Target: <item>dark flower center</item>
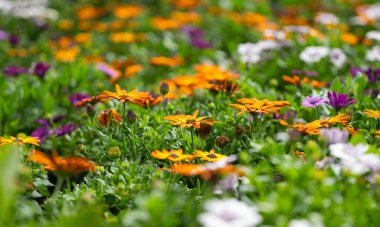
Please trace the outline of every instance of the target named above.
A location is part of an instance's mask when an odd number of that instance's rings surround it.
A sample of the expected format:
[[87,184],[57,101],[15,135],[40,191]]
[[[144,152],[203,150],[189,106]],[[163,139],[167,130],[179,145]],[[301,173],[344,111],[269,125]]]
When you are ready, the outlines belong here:
[[173,158],[177,158],[180,157],[176,154],[170,154],[169,157]]
[[187,119],[186,122],[186,124],[192,124],[196,122],[194,119]]
[[208,158],[211,158],[214,159],[218,157],[214,154],[210,154],[206,155]]

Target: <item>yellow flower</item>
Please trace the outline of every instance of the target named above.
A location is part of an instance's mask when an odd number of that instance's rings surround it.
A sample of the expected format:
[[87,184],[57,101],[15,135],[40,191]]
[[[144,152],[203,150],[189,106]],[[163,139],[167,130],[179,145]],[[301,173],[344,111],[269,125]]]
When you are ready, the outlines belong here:
[[101,95],[103,95],[108,98],[111,98],[119,100],[123,105],[126,101],[130,102],[133,100],[140,99],[144,100],[148,98],[149,96],[149,92],[139,92],[135,90],[128,92],[126,90],[122,90],[118,84],[115,84],[115,86],[116,92],[106,91],[102,92]]
[[369,117],[374,118],[375,118],[379,119],[380,117],[380,111],[372,110],[366,109],[368,110],[364,110],[363,113]]
[[242,98],[244,99],[240,99],[237,101],[241,103],[244,105],[238,104],[229,104],[234,108],[240,110],[240,112],[236,114],[238,116],[245,113],[255,114],[260,113],[272,113],[277,112],[277,111],[290,105],[291,104],[287,101],[270,101],[266,99],[262,100],[252,99]]
[[191,128],[189,127],[200,128],[200,123],[205,123],[211,125],[214,123],[216,123],[216,120],[210,119],[210,117],[197,117],[199,112],[199,110],[197,110],[192,114],[194,115],[174,115],[166,116],[164,119],[169,121],[172,125],[179,126],[182,128],[186,127]]
[[194,157],[193,155],[183,154],[183,150],[182,149],[176,150],[172,150],[168,151],[164,149],[163,151],[156,150],[152,152],[151,151],[151,156],[157,159],[165,160],[166,159],[174,162],[185,161],[190,161],[194,159]]
[[215,153],[215,151],[214,150],[210,150],[210,152],[205,152],[198,150],[196,150],[193,155],[196,157],[197,157],[204,161],[212,162],[217,161],[223,158],[228,157],[226,156],[221,154]]
[[16,137],[10,136],[9,138],[1,137],[0,138],[0,145],[7,144],[11,144],[20,145],[29,144],[37,146],[39,146],[40,139],[36,137],[33,137],[27,136],[23,134],[20,134]]

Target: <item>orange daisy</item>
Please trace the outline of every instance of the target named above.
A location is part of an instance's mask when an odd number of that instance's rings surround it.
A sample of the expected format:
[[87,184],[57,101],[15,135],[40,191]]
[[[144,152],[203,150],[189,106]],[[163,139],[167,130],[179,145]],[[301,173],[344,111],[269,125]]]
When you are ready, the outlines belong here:
[[63,157],[65,158],[60,157],[56,151],[52,151],[51,157],[49,157],[43,152],[37,150],[33,150],[31,154],[29,155],[28,160],[41,164],[45,170],[53,172],[58,172],[73,175],[83,172],[93,171],[95,168],[95,164],[91,162],[87,159],[83,157]]
[[152,152],[151,151],[151,156],[157,159],[165,160],[166,159],[174,162],[185,161],[190,161],[194,159],[194,157],[193,155],[183,154],[183,150],[182,149],[176,150],[172,150],[168,151],[164,149],[163,151],[156,150]]
[[212,125],[218,121],[214,120],[207,116],[203,117],[197,117],[199,112],[199,110],[197,110],[192,114],[194,115],[174,115],[166,116],[164,119],[169,121],[172,125],[179,126],[182,128],[186,127],[190,128],[192,127],[196,128],[200,128],[200,123],[205,123],[211,125]]
[[143,99],[143,100],[149,97],[149,92],[139,92],[135,90],[128,92],[126,90],[122,90],[118,84],[115,84],[115,86],[116,92],[106,91],[102,92],[101,95],[103,95],[108,98],[111,98],[116,99],[122,103],[123,105],[125,102],[129,102],[133,100]]

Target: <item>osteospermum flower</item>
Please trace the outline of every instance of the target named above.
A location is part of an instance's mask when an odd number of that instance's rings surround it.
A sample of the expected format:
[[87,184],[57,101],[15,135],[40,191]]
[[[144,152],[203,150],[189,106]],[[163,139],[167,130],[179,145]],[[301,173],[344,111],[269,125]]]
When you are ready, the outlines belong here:
[[198,217],[199,222],[205,227],[213,227],[220,226],[227,227],[227,226],[252,227],[258,225],[262,220],[257,208],[252,206],[249,206],[245,203],[234,198],[229,198],[227,199],[217,199],[209,200],[205,202],[205,212],[200,214]]
[[45,170],[53,172],[57,172],[67,174],[74,175],[83,172],[93,171],[95,168],[95,164],[91,162],[87,159],[83,157],[63,157],[65,158],[60,157],[56,151],[52,151],[51,157],[49,157],[43,152],[37,150],[33,150],[31,154],[29,155],[28,160],[41,164]]
[[337,128],[333,128],[329,129],[325,128],[327,129],[321,129],[320,132],[320,136],[326,138],[328,143],[329,144],[344,143],[347,141],[349,134],[350,133],[346,130],[342,130]]
[[151,151],[151,156],[157,159],[161,159],[162,160],[166,159],[174,162],[185,161],[190,161],[194,159],[194,157],[193,155],[183,154],[183,150],[181,149],[178,150],[169,150],[171,151],[163,150],[162,151],[156,150],[152,152]]
[[152,57],[150,60],[151,64],[159,66],[163,66],[174,67],[182,64],[183,61],[181,57],[178,56],[174,57],[156,56],[158,57]]
[[369,117],[374,118],[380,119],[380,111],[372,110],[366,109],[368,110],[364,110],[363,113]]
[[302,101],[302,105],[305,107],[317,108],[315,107],[322,105],[324,102],[325,104],[325,99],[322,97],[314,96],[310,97],[312,96],[308,96]]
[[255,114],[262,113],[273,113],[278,111],[281,109],[286,107],[290,105],[291,104],[287,101],[270,101],[266,99],[262,100],[252,99],[242,98],[244,99],[238,99],[238,103],[239,102],[243,104],[229,104],[234,108],[239,110],[241,111],[236,114],[238,116],[245,113]]
[[119,114],[118,114],[116,110],[112,109],[104,109],[106,110],[102,110],[102,111],[98,118],[99,123],[103,125],[104,126],[106,126],[110,123],[111,119],[111,115],[113,120],[114,119],[117,123],[120,123],[122,119],[122,116]]
[[221,154],[215,153],[215,151],[214,150],[210,150],[210,152],[205,152],[198,150],[196,150],[193,154],[194,156],[199,158],[204,161],[213,162],[217,161],[226,157],[228,156],[226,156]]
[[143,99],[143,100],[149,97],[149,92],[139,92],[135,90],[128,92],[126,90],[122,90],[118,84],[115,84],[115,86],[116,92],[106,91],[102,92],[101,95],[106,96],[104,97],[115,99],[119,101],[123,104],[126,102],[130,102],[132,100],[136,100]]
[[348,95],[335,92],[328,92],[328,99],[327,104],[334,108],[334,109],[339,110],[343,108],[353,104],[356,103],[355,99],[351,98],[348,98]]
[[172,124],[176,126],[180,126],[182,128],[186,127],[190,128],[192,127],[196,128],[200,128],[200,123],[205,123],[211,125],[212,125],[218,121],[214,120],[207,116],[203,117],[197,117],[199,112],[199,110],[197,110],[192,114],[194,115],[172,115],[164,117],[164,119],[169,121]]
[[23,134],[20,134],[16,137],[11,136],[8,138],[4,137],[0,137],[0,145],[9,144],[22,145],[29,144],[37,146],[39,146],[40,140],[38,137],[35,137],[27,136]]

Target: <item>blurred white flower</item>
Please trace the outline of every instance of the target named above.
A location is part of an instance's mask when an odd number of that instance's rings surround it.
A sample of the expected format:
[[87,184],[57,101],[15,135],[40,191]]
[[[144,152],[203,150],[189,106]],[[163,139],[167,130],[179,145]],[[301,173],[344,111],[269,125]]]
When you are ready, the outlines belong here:
[[344,143],[347,141],[348,137],[349,136],[348,131],[339,129],[337,128],[325,128],[320,130],[320,136],[326,138],[329,144]]
[[334,25],[339,23],[339,18],[333,14],[329,13],[318,13],[316,17],[315,16],[315,21],[318,23],[325,25],[329,25],[333,24]]
[[376,3],[378,4],[375,4],[363,7],[360,10],[359,8],[359,13],[364,16],[370,20],[380,20],[380,3]]
[[301,60],[307,63],[313,63],[318,62],[323,58],[327,56],[329,52],[329,50],[327,47],[319,46],[310,46],[308,47],[307,47],[301,52],[299,57],[300,57]]
[[345,53],[339,48],[333,48],[330,52],[330,60],[336,68],[341,68],[345,63],[347,59],[347,57]]
[[59,15],[57,11],[53,9],[48,8],[48,0],[0,0],[0,12],[16,17],[25,18],[40,18],[57,19]]
[[288,224],[288,227],[312,227],[311,223],[308,220],[304,219],[293,219],[295,220],[291,220]]
[[228,199],[216,199],[210,200],[205,202],[205,212],[198,216],[198,220],[203,226],[208,227],[248,227],[255,226],[263,221],[261,216],[260,216],[256,207],[249,206],[243,202],[238,200],[234,198]]
[[366,153],[369,146],[364,144],[351,145],[351,144],[338,143],[336,144],[330,145],[329,150],[330,148],[331,156],[341,159],[339,160],[343,168],[349,170],[355,174],[362,174],[366,173],[370,171],[376,172],[380,171],[380,156],[370,153]]
[[262,58],[262,56],[263,52],[279,48],[279,46],[277,42],[272,40],[263,40],[256,43],[251,43],[239,44],[237,50],[238,54],[239,54],[242,61],[247,64],[253,64],[259,62]]
[[366,60],[369,61],[380,61],[380,46],[374,46],[373,48],[367,51],[366,56]]
[[376,40],[376,41],[380,41],[380,31],[372,30],[374,31],[371,31],[367,32],[365,36],[366,36],[367,39]]

